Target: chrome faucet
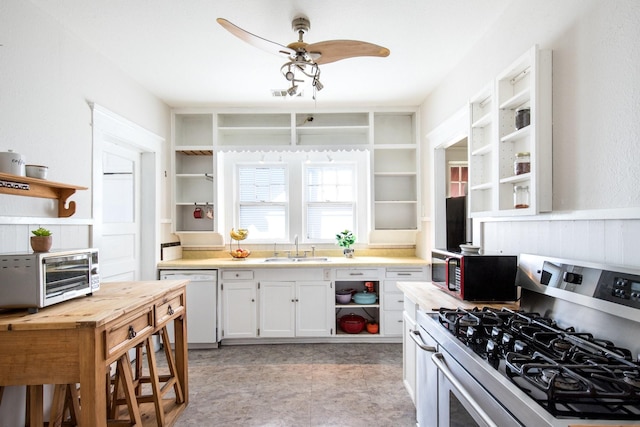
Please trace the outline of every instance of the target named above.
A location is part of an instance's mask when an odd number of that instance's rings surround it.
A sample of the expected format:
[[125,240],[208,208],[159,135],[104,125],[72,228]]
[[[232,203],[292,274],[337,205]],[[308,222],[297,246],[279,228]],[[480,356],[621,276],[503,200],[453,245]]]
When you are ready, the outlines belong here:
[[300,256],[299,255],[299,247],[298,236],[297,233],[294,237],[294,242],[296,249],[296,257]]

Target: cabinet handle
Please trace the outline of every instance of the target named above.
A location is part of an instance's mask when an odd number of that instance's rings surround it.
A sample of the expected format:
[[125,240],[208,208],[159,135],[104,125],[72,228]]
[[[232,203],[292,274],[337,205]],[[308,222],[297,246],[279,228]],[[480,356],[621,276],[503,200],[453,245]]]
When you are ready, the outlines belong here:
[[405,301],[403,300],[397,300],[397,302],[402,303]]
[[136,337],[137,334],[135,330],[134,331],[134,327],[130,325],[128,328],[128,339],[132,339]]
[[412,274],[410,273],[404,273],[400,272],[396,274],[398,274],[398,276],[409,276]]
[[168,307],[167,311],[169,315],[173,315],[174,314],[174,310],[172,309],[171,305],[168,305]]
[[255,298],[254,300],[252,297],[251,302],[255,302]]
[[350,276],[361,276],[365,274],[361,272],[360,272],[352,272],[351,271]]
[[295,299],[291,299],[291,302],[296,302],[296,300]]

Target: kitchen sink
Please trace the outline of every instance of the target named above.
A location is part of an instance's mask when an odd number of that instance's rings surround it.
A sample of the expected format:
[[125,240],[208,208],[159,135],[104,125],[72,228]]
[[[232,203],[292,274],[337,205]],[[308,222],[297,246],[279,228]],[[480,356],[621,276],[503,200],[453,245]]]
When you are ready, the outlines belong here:
[[292,258],[284,257],[275,257],[271,258],[267,258],[263,261],[268,263],[275,262],[327,262],[331,260],[327,257],[290,257]]

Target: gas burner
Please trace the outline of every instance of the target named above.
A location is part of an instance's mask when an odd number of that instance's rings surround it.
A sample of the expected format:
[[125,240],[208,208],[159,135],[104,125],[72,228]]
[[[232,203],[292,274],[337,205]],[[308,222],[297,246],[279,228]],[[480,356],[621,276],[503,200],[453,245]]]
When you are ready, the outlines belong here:
[[461,327],[465,327],[474,326],[478,325],[479,321],[478,318],[473,316],[469,314],[466,314],[459,318],[458,317],[457,324]]
[[640,388],[640,371],[627,371],[623,372],[623,380],[625,383],[630,385],[636,388]]
[[558,390],[567,391],[576,391],[581,389],[580,381],[565,374],[560,372],[556,369],[546,368],[541,370],[541,380],[545,383]]
[[557,340],[553,340],[551,344],[554,350],[565,352],[572,348],[573,345],[569,342],[563,339],[555,339]]

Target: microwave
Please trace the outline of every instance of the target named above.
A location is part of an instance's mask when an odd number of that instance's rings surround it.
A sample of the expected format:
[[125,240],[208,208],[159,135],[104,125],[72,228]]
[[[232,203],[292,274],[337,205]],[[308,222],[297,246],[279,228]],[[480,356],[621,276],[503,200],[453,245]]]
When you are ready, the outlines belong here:
[[438,249],[433,249],[431,259],[432,283],[451,295],[461,300],[483,302],[498,302],[515,301],[517,297],[517,289],[515,282],[517,267],[517,256],[503,255],[482,255],[476,254],[470,255]]
[[0,254],[0,308],[14,309],[19,308],[26,308],[31,314],[42,308],[74,298],[92,294],[100,288],[98,249],[81,249],[55,252]]

